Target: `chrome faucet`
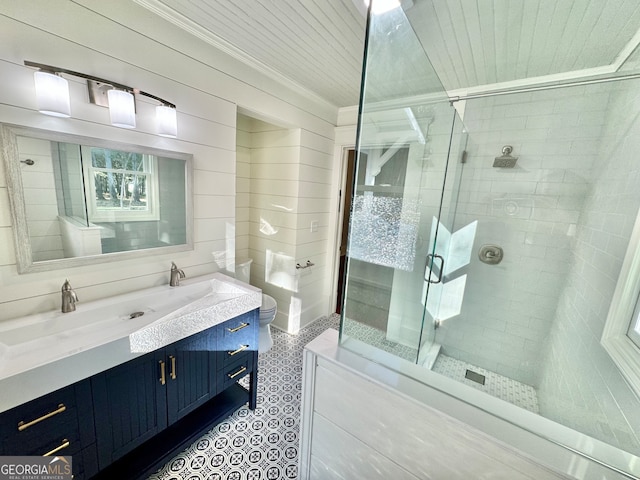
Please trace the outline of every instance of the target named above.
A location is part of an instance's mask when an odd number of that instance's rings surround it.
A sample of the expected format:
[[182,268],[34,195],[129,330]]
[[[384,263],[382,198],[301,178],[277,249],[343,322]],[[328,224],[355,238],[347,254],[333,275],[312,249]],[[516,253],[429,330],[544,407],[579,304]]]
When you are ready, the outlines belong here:
[[172,265],[170,273],[170,286],[179,286],[179,283],[181,278],[185,278],[185,274],[182,269],[178,269],[178,268],[174,262],[172,262]]
[[78,298],[76,293],[71,286],[69,281],[70,280],[66,279],[61,289],[62,295],[62,305],[61,309],[62,313],[68,313],[76,310],[76,303],[78,302]]

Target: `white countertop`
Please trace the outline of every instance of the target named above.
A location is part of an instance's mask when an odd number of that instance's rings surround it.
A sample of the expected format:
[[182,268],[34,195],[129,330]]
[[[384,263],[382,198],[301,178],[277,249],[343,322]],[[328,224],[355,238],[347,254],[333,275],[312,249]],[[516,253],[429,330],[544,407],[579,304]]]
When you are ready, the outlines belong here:
[[[4,411],[48,393],[214,326],[261,306],[261,290],[220,273],[214,274],[183,280],[179,287],[160,286],[84,304],[79,303],[76,312],[66,313],[52,312],[4,322],[0,328],[0,412]],[[130,320],[129,314],[141,310],[145,315]]]

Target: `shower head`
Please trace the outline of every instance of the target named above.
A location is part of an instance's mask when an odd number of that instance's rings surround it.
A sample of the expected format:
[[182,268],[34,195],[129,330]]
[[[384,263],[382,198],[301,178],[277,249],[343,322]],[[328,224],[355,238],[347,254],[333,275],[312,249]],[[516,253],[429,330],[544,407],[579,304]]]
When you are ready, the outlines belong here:
[[513,168],[518,160],[518,157],[512,156],[511,153],[513,151],[513,147],[509,145],[505,145],[502,149],[502,156],[496,157],[494,159],[493,167],[506,168]]

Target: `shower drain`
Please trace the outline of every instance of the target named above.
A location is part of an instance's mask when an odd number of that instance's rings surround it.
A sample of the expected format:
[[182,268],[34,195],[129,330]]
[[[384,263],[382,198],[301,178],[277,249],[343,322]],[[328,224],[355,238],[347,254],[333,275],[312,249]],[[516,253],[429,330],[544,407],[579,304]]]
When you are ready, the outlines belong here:
[[482,385],[485,385],[485,376],[471,370],[467,369],[465,374],[465,378],[466,378]]

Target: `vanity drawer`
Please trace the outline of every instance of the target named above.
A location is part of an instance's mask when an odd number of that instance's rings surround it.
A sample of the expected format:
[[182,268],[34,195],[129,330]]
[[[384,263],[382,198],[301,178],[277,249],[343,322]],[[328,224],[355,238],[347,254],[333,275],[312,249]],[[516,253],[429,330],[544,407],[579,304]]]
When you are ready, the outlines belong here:
[[[68,454],[94,442],[93,424],[88,382],[83,381],[39,398],[0,414],[0,451],[5,455],[41,455],[65,444],[67,439],[69,445],[60,450],[61,455]],[[78,405],[79,400],[84,404]]]
[[219,371],[219,381],[222,385],[222,389],[226,389],[249,373],[251,372],[253,355],[246,355],[229,364]]
[[229,366],[234,364],[237,362],[244,362],[246,357],[250,357],[257,348],[247,343],[243,344],[240,343],[235,350],[222,350],[219,354],[217,365],[217,370],[225,369]]
[[224,352],[226,356],[228,352],[234,352],[243,345],[248,345],[247,350],[257,350],[259,320],[257,308],[255,311],[248,312],[236,318],[223,323],[219,325],[217,334],[218,340],[218,351]]

